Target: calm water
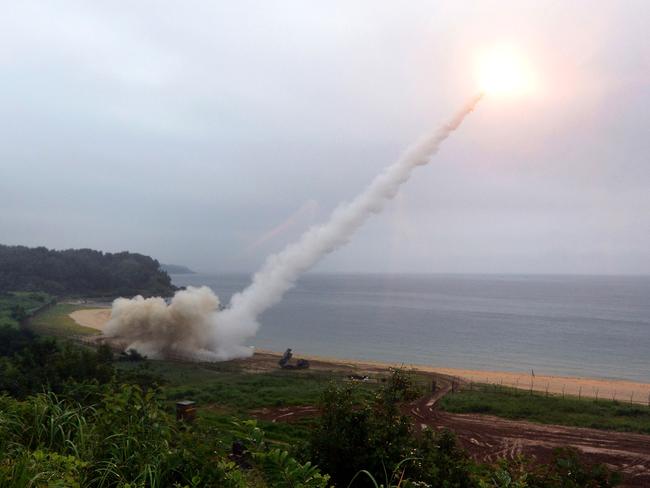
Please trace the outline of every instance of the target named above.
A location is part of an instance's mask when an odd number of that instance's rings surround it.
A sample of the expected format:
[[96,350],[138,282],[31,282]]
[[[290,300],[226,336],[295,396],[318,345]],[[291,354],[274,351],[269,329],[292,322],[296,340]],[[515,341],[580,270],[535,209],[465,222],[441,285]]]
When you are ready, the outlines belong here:
[[[304,276],[282,302],[261,316],[262,328],[250,345],[279,351],[291,346],[298,357],[300,353],[487,370],[529,371],[532,367],[536,373],[630,379],[650,382],[650,277],[491,276],[471,275],[335,275],[313,274]],[[249,275],[217,274],[172,275],[176,285],[209,285],[226,304],[231,295],[249,284]]]

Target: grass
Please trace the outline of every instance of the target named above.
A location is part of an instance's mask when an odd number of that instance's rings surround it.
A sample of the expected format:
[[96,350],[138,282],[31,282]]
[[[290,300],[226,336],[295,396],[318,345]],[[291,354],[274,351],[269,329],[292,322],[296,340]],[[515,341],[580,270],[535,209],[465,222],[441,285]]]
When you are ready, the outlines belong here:
[[545,424],[551,424],[650,434],[650,407],[614,401],[587,399],[540,394],[516,389],[491,385],[474,385],[472,389],[445,396],[440,403],[441,408],[451,413],[472,413],[487,414],[517,420],[525,420]]
[[[246,431],[240,427],[239,423],[252,417],[245,415],[237,415],[226,412],[216,412],[210,409],[199,408],[199,421],[204,429],[212,429],[218,433],[217,437],[222,449],[227,451],[235,440],[246,438]],[[316,418],[305,418],[290,423],[280,422],[258,421],[258,426],[263,429],[267,440],[272,443],[287,449],[300,446],[309,438],[310,432],[316,421]]]
[[254,374],[248,373],[225,373],[215,374],[209,381],[187,385],[170,386],[165,389],[169,399],[180,399],[186,397],[191,397],[202,403],[215,403],[235,408],[240,411],[264,407],[278,407],[292,405],[311,405],[317,402],[323,389],[333,378],[326,374],[295,374],[279,372]]
[[[197,401],[200,421],[205,427],[218,429],[225,445],[242,436],[242,432],[233,422],[237,419],[243,420],[253,418],[257,409],[297,405],[315,405],[319,402],[322,392],[330,382],[341,383],[345,381],[345,374],[326,371],[289,371],[277,370],[264,373],[252,373],[244,371],[240,364],[235,362],[211,363],[200,363],[154,360],[148,360],[142,363],[134,362],[117,362],[116,367],[125,372],[149,375],[159,379],[162,384],[162,395],[166,400],[169,411],[173,410],[175,402],[182,399]],[[85,307],[77,305],[58,304],[30,320],[30,328],[38,334],[59,336],[98,333],[94,330],[79,326],[68,314]],[[260,421],[260,426],[264,428],[270,441],[288,446],[294,446],[306,439],[314,419],[303,419],[290,423],[275,423]],[[376,383],[358,385],[354,393],[359,400],[373,396],[378,388]]]
[[[346,382],[345,373],[322,371],[286,371],[280,370],[261,373],[246,372],[236,363],[194,363],[148,360],[144,363],[117,363],[117,367],[123,370],[136,370],[144,366],[144,371],[163,380],[162,395],[167,401],[169,410],[173,409],[176,401],[183,399],[197,401],[199,420],[204,427],[218,430],[222,442],[228,446],[234,440],[242,437],[242,432],[234,422],[238,419],[243,420],[254,418],[257,409],[298,405],[317,405],[325,388],[332,382],[340,384]],[[269,441],[286,447],[298,446],[308,438],[309,432],[316,419],[304,418],[290,423],[259,421],[259,426],[263,428]],[[374,396],[380,385],[374,383],[356,383],[354,387],[354,394],[359,401]]]
[[70,304],[57,304],[38,314],[29,321],[29,328],[38,335],[53,335],[57,336],[76,335],[90,335],[97,334],[97,330],[79,325],[73,319],[69,317],[70,313],[88,307]]
[[50,301],[52,297],[46,293],[38,292],[9,292],[0,295],[0,326],[8,326],[17,328],[20,324],[13,316],[12,312],[15,306],[21,307],[29,315]]
[[[251,373],[243,371],[239,365],[231,363],[189,363],[148,360],[146,372],[164,379],[164,394],[170,400],[190,399],[205,405],[215,405],[226,407],[236,413],[246,413],[253,409],[297,405],[313,405],[317,404],[324,389],[331,382],[344,382],[345,374],[326,371],[310,371],[280,370],[261,373]],[[359,399],[373,395],[377,388],[377,384],[365,384],[359,388],[355,388],[355,393]],[[137,363],[119,363],[121,369],[137,368]]]

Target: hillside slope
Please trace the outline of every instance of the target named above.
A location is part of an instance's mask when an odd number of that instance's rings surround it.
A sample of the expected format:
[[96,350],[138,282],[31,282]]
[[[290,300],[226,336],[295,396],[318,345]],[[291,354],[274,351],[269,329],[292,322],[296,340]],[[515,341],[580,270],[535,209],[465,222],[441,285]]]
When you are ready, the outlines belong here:
[[23,246],[10,246],[0,245],[0,291],[42,291],[57,295],[108,296],[157,295],[172,295],[176,288],[172,284],[169,275],[161,269],[158,261],[148,256],[131,252],[106,253],[89,249],[51,250],[44,247],[30,248]]

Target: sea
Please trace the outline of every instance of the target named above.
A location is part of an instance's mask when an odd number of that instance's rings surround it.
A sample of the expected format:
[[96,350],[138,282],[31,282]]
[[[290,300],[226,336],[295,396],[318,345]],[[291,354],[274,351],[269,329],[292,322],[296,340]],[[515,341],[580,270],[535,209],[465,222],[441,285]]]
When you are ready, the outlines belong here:
[[[303,354],[477,370],[527,372],[554,375],[622,379],[650,382],[650,276],[450,275],[424,274],[305,274],[279,304],[265,312],[259,319],[261,326],[257,336],[250,340],[250,346],[278,351],[291,347],[296,358]],[[231,296],[249,285],[251,276],[244,274],[198,274],[172,275],[174,285],[210,286],[226,305]]]

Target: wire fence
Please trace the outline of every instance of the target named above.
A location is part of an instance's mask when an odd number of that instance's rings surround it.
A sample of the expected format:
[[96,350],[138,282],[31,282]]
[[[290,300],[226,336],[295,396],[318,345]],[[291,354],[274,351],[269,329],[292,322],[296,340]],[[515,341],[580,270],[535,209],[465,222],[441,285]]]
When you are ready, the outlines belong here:
[[[531,378],[522,381],[505,378],[495,377],[477,380],[456,378],[456,381],[460,382],[465,389],[473,390],[485,388],[492,388],[496,391],[520,395],[551,396],[589,401],[607,401],[648,406],[650,409],[650,384],[646,389],[629,386],[623,387],[615,382],[608,383],[601,380],[598,385],[582,385],[579,381],[568,378],[564,382],[556,378],[550,380]],[[590,380],[585,380],[587,384]]]

